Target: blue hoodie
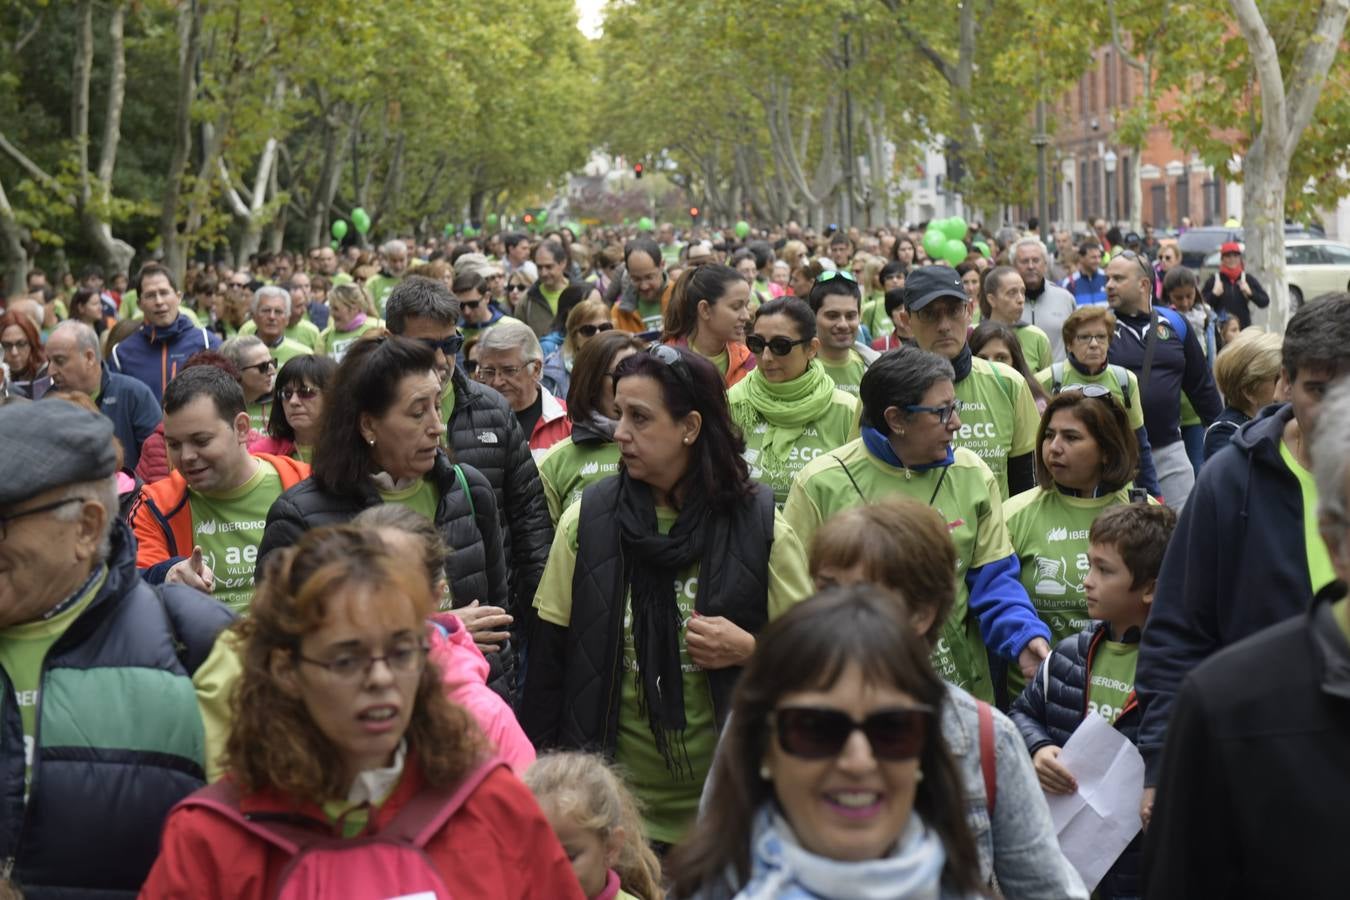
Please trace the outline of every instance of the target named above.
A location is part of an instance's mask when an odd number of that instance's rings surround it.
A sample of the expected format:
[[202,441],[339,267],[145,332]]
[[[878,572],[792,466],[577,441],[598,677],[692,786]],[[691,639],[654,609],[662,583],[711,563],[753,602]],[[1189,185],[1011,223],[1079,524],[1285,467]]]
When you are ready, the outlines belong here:
[[1146,784],[1155,784],[1171,706],[1185,676],[1213,653],[1282,620],[1305,613],[1314,598],[1307,560],[1302,492],[1298,481],[1281,458],[1279,448],[1284,427],[1293,416],[1292,406],[1269,406],[1235,435],[1230,444],[1203,466],[1164,556],[1152,607],[1141,644],[1135,687],[1143,712],[1138,743],[1147,767]]
[[135,378],[149,387],[157,399],[162,397],[165,386],[177,373],[189,357],[202,350],[219,348],[221,342],[219,336],[205,328],[195,326],[185,314],[180,313],[176,321],[166,328],[159,328],[147,323],[113,349],[109,362],[115,372]]
[[100,390],[97,404],[100,410],[114,425],[114,434],[122,444],[124,452],[124,469],[134,470],[138,464],[141,445],[153,433],[161,421],[162,415],[158,397],[154,396],[149,388],[137,379],[110,372],[105,362],[102,366]]

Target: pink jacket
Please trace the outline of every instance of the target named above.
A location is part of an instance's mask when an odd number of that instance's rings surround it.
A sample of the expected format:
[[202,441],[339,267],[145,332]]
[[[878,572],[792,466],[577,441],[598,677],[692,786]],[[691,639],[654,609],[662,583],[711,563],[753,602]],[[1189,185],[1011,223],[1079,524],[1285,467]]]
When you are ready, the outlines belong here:
[[518,723],[511,709],[499,695],[487,686],[488,662],[458,618],[449,613],[439,613],[431,619],[436,627],[429,629],[430,648],[429,657],[439,668],[447,697],[467,710],[474,718],[495,750],[503,757],[517,774],[523,773],[536,759],[535,749]]

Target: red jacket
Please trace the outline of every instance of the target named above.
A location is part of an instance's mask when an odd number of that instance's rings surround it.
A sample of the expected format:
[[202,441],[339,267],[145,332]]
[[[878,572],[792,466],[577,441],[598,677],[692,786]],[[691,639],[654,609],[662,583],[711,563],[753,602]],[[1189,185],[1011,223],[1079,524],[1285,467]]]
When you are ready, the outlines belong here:
[[[131,510],[129,522],[137,541],[137,568],[143,570],[192,554],[193,548],[193,525],[187,484],[185,479],[176,469],[161,481],[144,485]],[[253,455],[272,465],[279,474],[283,491],[310,477],[310,465],[287,457],[261,453]],[[146,578],[154,583],[164,580],[161,572]]]
[[527,443],[534,456],[537,464],[546,450],[569,436],[572,430],[572,423],[567,414],[566,403],[539,386],[543,398],[541,415],[536,421]]
[[138,463],[134,472],[147,484],[152,484],[167,478],[171,468],[169,464],[162,421],[142,444]]
[[[568,859],[530,791],[507,768],[497,768],[423,848],[454,897],[475,898],[585,900]],[[275,896],[280,876],[292,857],[208,809],[188,808],[172,812],[165,825],[160,854],[139,896],[144,900],[191,897],[201,900],[261,900]],[[372,828],[383,828],[424,784],[414,754],[409,753],[403,774],[391,797],[373,813]],[[240,806],[245,814],[298,812],[322,822],[328,820],[314,804],[300,805],[271,790],[243,797]]]

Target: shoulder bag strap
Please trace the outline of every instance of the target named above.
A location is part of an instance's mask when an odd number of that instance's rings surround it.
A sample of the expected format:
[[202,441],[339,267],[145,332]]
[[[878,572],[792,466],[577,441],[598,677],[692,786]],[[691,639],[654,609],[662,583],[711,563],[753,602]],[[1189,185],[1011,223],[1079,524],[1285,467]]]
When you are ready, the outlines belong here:
[[470,508],[471,516],[476,517],[476,511],[469,484],[459,464],[453,464],[453,470],[457,481],[466,498]]
[[1152,366],[1158,340],[1157,330],[1159,322],[1159,317],[1156,309],[1150,309],[1149,322],[1145,339],[1145,351],[1141,376],[1139,380],[1141,394],[1146,392],[1150,378]]
[[994,814],[997,796],[997,775],[993,718],[990,705],[982,700],[977,700],[979,728],[980,761],[986,796],[986,806],[991,820]]
[[480,764],[456,784],[436,789],[427,788],[418,792],[379,833],[380,837],[422,848],[464,804],[478,788],[498,767],[507,765],[502,756],[493,756]]

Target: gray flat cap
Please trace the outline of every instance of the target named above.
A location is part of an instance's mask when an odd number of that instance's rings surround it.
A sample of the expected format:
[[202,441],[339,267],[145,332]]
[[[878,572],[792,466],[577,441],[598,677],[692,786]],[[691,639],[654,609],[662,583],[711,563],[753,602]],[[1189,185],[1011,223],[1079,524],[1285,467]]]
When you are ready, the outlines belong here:
[[116,464],[112,422],[104,416],[59,399],[48,399],[44,401],[0,407],[0,508],[7,507],[52,489],[70,484],[91,481],[114,474]]

